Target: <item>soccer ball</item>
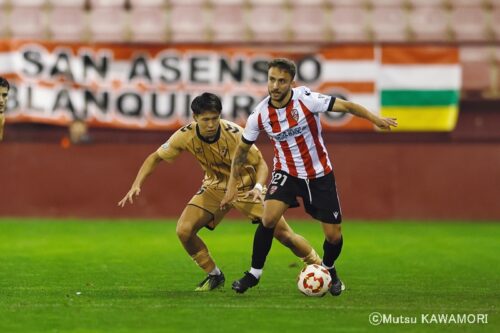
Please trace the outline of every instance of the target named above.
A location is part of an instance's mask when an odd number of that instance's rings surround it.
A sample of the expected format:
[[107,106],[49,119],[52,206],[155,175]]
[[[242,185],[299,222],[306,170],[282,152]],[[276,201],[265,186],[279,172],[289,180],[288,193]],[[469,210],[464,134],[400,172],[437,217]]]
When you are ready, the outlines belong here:
[[316,296],[320,297],[325,295],[329,290],[332,284],[332,280],[328,270],[320,265],[314,264],[307,266],[300,271],[297,281],[297,285],[300,292],[307,296]]

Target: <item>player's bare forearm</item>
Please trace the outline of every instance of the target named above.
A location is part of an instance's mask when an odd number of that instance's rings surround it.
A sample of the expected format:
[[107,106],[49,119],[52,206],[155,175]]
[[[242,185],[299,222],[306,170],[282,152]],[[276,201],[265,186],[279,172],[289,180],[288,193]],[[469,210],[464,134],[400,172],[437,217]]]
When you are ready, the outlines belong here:
[[246,192],[244,196],[244,200],[248,198],[255,202],[259,201],[263,201],[263,187],[267,180],[269,170],[267,165],[265,161],[260,152],[258,152],[258,161],[254,166],[256,170],[256,183],[253,189]]
[[247,156],[251,146],[241,141],[236,150],[232,161],[231,170],[231,177],[235,179],[239,177],[241,170],[247,161]]
[[257,163],[256,168],[256,183],[258,183],[262,185],[266,184],[269,172],[269,169],[264,159],[260,153],[258,165]]
[[147,157],[139,170],[135,180],[134,181],[133,186],[137,187],[141,187],[144,182],[149,175],[153,173],[157,166],[162,160],[160,156],[155,152],[154,152]]
[[237,191],[237,179],[239,178],[241,170],[247,161],[247,156],[250,149],[251,145],[246,144],[241,141],[236,149],[235,154],[232,160],[231,166],[231,170],[225,195],[221,202],[220,207],[221,209],[225,209],[227,204],[231,202],[235,199]]
[[256,183],[264,186],[267,181],[268,176],[269,172],[269,169],[263,157],[261,152],[256,147],[252,145],[247,156],[247,163],[254,167],[256,174]]
[[364,107],[363,106],[353,102],[347,101],[337,98],[333,107],[332,111],[350,113],[358,117],[364,118],[373,122],[375,120],[376,116]]
[[378,127],[382,129],[390,130],[391,127],[397,127],[397,118],[382,118],[371,112],[363,106],[359,104],[353,102],[347,101],[337,98],[331,111],[351,113],[355,116],[366,119],[373,123]]
[[125,197],[117,204],[122,207],[128,202],[133,203],[133,198],[139,195],[141,190],[142,185],[146,179],[154,170],[158,164],[162,160],[160,156],[155,152],[146,158],[138,172],[136,177],[131,187]]

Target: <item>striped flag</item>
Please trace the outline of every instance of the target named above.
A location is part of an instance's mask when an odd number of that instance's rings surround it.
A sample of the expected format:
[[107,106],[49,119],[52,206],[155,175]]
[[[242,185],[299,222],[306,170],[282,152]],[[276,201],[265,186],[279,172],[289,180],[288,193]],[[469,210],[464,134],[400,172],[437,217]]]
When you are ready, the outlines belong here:
[[[326,94],[339,93],[349,100],[356,102],[366,107],[373,112],[378,112],[379,104],[379,95],[376,90],[376,82],[379,68],[379,64],[376,55],[376,48],[372,45],[339,45],[326,48],[321,50],[323,72],[320,80],[321,84],[313,89]],[[322,119],[323,128],[328,129],[341,127],[344,130],[373,130],[373,125],[366,120],[349,115],[345,115],[344,119],[340,121],[330,122],[324,116]]]
[[393,117],[398,118],[399,127],[395,130],[406,131],[453,131],[457,121],[459,108],[459,93],[461,85],[461,68],[459,64],[459,57],[458,48],[454,47],[430,46],[382,46],[381,51],[381,66],[377,84],[380,93],[381,115],[387,117]]

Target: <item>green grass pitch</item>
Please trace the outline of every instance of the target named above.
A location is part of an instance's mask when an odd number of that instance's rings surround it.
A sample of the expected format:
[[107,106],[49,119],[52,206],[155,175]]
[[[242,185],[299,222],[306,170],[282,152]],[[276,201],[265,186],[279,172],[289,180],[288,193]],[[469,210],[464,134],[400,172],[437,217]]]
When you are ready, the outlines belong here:
[[[345,243],[337,268],[348,289],[339,297],[310,298],[298,293],[295,280],[302,263],[275,240],[260,285],[241,296],[230,290],[230,283],[248,269],[254,226],[249,223],[225,221],[214,231],[203,230],[201,234],[227,278],[224,290],[207,293],[197,293],[192,290],[205,276],[186,254],[175,235],[175,223],[162,223],[158,221],[104,221],[9,219],[0,219],[0,332],[279,332],[500,332],[500,318],[498,308],[500,297],[500,223],[382,222],[344,222],[343,227]],[[488,324],[384,324],[373,327],[367,317],[374,311],[395,316],[416,316],[430,314],[488,314]],[[294,230],[309,239],[318,252],[322,254],[322,234],[320,226],[314,222],[291,221]]]

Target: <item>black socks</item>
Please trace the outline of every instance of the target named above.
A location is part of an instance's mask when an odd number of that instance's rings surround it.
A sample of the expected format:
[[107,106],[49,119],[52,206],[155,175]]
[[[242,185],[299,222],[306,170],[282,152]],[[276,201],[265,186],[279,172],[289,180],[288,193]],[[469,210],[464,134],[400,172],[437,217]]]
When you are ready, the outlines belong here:
[[323,264],[328,267],[332,267],[333,266],[335,261],[339,256],[341,252],[343,244],[343,238],[341,237],[339,241],[335,243],[330,243],[325,239],[323,246],[324,254],[323,260]]
[[274,233],[275,228],[265,228],[261,222],[257,228],[255,233],[253,245],[252,262],[251,267],[257,269],[261,269],[263,268],[268,254],[271,248],[273,239]]

